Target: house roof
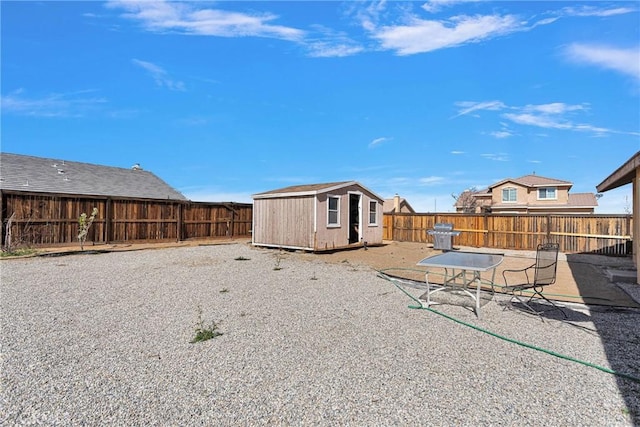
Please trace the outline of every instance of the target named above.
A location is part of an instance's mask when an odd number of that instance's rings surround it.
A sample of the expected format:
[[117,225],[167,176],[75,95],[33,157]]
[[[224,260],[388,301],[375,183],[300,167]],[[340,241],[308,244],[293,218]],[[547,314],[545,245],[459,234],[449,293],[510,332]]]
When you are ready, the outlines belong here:
[[640,168],[640,150],[609,176],[599,184],[596,186],[597,192],[603,192],[614,189],[632,182],[636,174],[636,169]]
[[[394,198],[389,198],[391,199],[385,199],[383,203],[383,212],[386,213],[391,213],[395,212],[395,202]],[[401,211],[403,206],[407,208],[411,214],[415,212],[413,208],[405,198],[400,198],[399,203],[400,209]]]
[[489,188],[493,188],[506,183],[511,182],[527,187],[554,186],[567,186],[571,187],[573,185],[571,182],[567,181],[550,178],[545,177],[533,174],[529,174],[518,178],[508,178],[500,181],[489,186]]
[[286,187],[255,194],[251,197],[255,199],[274,198],[282,197],[307,196],[316,195],[333,191],[343,188],[355,185],[360,187],[368,192],[380,201],[384,200],[380,196],[355,181],[343,181],[341,182],[324,183],[316,184],[298,185]]
[[68,194],[152,199],[187,200],[185,196],[170,186],[155,175],[136,166],[129,169],[62,160],[37,157],[7,153],[0,153],[0,190],[8,190],[26,192]]

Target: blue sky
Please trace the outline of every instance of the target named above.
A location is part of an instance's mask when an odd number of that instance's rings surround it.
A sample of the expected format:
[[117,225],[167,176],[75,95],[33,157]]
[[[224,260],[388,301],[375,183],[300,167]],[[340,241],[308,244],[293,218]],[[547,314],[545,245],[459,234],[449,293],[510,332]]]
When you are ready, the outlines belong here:
[[[387,199],[397,192],[421,212],[453,212],[453,194],[532,173],[573,182],[572,193],[589,192],[640,149],[640,2],[502,2],[440,0],[427,2],[260,1],[256,2],[79,2],[1,2],[2,31],[2,151],[127,168],[138,162],[194,201],[251,202],[251,194],[291,185],[356,180]],[[604,193],[596,213],[625,213],[631,209],[631,185]]]

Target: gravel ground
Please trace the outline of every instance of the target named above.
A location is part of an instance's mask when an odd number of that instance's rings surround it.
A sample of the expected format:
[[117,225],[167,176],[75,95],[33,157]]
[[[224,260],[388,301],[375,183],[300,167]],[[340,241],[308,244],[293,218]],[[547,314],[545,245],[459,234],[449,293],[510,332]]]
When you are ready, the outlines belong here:
[[[253,248],[245,244],[222,245],[5,260],[1,261],[1,351],[2,355],[0,425],[411,425],[615,425],[640,425],[640,383],[605,370],[640,377],[640,310],[568,306],[569,323],[552,314],[543,319],[506,308],[499,296],[483,307],[481,319],[464,307],[443,304],[434,311],[409,309],[410,299],[369,267],[347,263],[330,264],[301,254]],[[223,335],[211,340],[192,344],[200,311],[205,327],[215,321]]]

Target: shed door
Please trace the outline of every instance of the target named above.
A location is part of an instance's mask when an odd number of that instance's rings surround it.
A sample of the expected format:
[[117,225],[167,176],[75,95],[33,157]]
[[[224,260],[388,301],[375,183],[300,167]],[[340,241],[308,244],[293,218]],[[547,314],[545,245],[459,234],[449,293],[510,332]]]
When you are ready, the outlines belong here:
[[349,236],[348,243],[350,244],[357,243],[361,240],[360,219],[360,215],[361,195],[357,194],[349,194]]

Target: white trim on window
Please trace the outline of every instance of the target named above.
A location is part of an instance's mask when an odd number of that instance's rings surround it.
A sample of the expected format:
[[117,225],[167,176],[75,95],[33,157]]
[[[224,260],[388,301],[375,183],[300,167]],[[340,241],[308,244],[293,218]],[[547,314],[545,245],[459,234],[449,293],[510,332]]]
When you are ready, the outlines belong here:
[[517,189],[514,187],[506,187],[502,189],[502,203],[517,203]]
[[[340,205],[341,197],[337,196],[327,195],[327,227],[340,227]],[[336,202],[335,203],[335,207],[334,205],[332,209],[332,201]]]
[[537,189],[537,199],[540,200],[557,200],[557,188],[555,187],[542,187]]
[[[370,200],[369,203],[369,212],[368,210],[369,224],[371,226],[377,226],[378,224],[378,210],[379,204],[378,202],[374,200]],[[372,222],[372,218],[373,216],[373,220]]]

